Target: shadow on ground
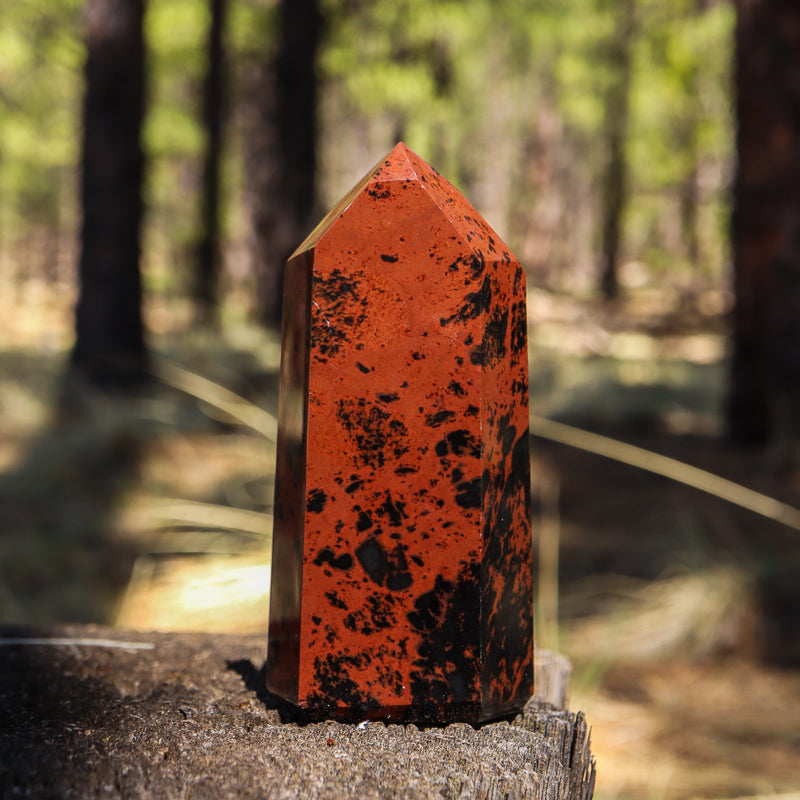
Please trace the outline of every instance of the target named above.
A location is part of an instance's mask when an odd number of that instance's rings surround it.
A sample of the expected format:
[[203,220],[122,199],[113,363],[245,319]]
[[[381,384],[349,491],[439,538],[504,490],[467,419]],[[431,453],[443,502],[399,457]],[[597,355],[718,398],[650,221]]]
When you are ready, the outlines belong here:
[[[195,471],[204,451],[195,447],[195,440],[222,440],[239,429],[211,406],[155,380],[139,397],[113,397],[83,394],[67,408],[58,401],[64,357],[3,351],[0,355],[0,379],[6,400],[0,411],[0,520],[0,620],[14,623],[113,622],[137,558],[153,548],[161,530],[143,530],[120,512],[134,501],[141,506],[166,494],[227,506],[237,502],[257,503],[270,487],[249,469],[217,477],[210,462],[206,471],[213,478],[194,488],[181,483],[182,460],[189,460]],[[264,407],[277,395],[275,369],[259,363],[251,353],[227,346],[220,340],[211,345],[194,343],[183,350],[184,363],[198,362],[201,369],[215,362],[220,380]],[[175,441],[185,452],[178,459],[171,448]],[[224,531],[213,538],[224,548]]]

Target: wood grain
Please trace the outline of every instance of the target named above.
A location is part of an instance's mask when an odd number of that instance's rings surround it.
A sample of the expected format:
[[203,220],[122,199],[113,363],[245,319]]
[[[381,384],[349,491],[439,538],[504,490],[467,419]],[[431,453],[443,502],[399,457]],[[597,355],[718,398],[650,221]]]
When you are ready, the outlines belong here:
[[[352,725],[330,722],[303,725],[293,720],[292,711],[264,690],[265,635],[145,634],[82,626],[41,629],[0,628],[0,639],[37,640],[0,646],[0,797],[193,798],[437,798],[540,798],[548,800],[589,800],[594,786],[594,762],[589,749],[589,731],[584,715],[560,710],[534,699],[515,720],[483,725],[478,730],[462,723],[430,729],[378,723]],[[152,644],[152,649],[112,646],[114,642]],[[555,657],[541,662],[563,666],[566,660]]]

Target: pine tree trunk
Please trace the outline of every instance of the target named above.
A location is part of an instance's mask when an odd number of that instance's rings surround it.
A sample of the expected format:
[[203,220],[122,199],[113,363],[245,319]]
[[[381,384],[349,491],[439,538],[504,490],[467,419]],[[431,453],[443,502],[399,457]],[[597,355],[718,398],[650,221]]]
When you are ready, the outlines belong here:
[[251,136],[247,169],[252,236],[252,260],[259,314],[265,323],[278,327],[280,323],[283,267],[287,259],[310,231],[314,211],[316,164],[316,63],[322,23],[318,0],[281,0],[279,7],[279,50],[274,63],[262,67],[257,78],[260,107],[256,113]]
[[692,156],[695,162],[687,172],[680,190],[680,211],[681,227],[686,257],[695,275],[700,265],[700,242],[698,226],[698,220],[700,197],[700,192],[698,170],[696,160],[696,148],[692,141]]
[[82,150],[82,192],[83,218],[79,267],[80,288],[76,312],[76,341],[72,354],[71,371],[95,386],[110,389],[126,388],[144,382],[148,371],[141,310],[140,233],[143,211],[141,188],[144,162],[140,137],[144,108],[144,56],[143,29],[144,0],[88,0],[85,14],[87,51]]
[[[700,76],[699,63],[693,63],[684,77],[684,90],[688,104],[684,120],[678,123],[678,145],[688,156],[687,166],[679,192],[679,208],[681,228],[685,256],[692,271],[695,285],[699,285],[703,261],[702,244],[700,233],[700,212],[702,197],[700,177],[700,129],[704,111],[699,82]],[[696,24],[708,10],[712,0],[694,0],[689,11],[691,21]]]
[[736,58],[735,63],[738,168],[735,180],[732,232],[735,290],[733,352],[728,411],[729,431],[734,440],[748,443],[779,442],[784,450],[800,440],[800,226],[800,12],[800,6],[793,0],[737,0]]
[[206,144],[203,168],[201,207],[201,229],[197,252],[195,283],[195,300],[199,319],[206,324],[212,325],[216,323],[218,299],[218,289],[221,258],[220,225],[220,173],[222,150],[222,127],[225,98],[224,70],[225,60],[223,39],[225,28],[227,5],[225,0],[210,0],[210,21],[208,33],[207,54],[208,62],[203,95],[203,119],[206,132]]
[[604,178],[602,199],[601,288],[603,296],[610,301],[619,294],[618,266],[623,215],[628,193],[628,172],[626,144],[628,134],[629,102],[634,31],[635,0],[619,0],[616,30],[611,47],[611,62],[612,76],[606,103],[606,144],[608,161]]

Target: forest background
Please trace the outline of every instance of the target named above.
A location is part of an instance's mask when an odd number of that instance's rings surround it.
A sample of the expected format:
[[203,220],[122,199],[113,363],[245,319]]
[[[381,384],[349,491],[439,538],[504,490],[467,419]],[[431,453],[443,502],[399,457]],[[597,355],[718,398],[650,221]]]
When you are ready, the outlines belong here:
[[[736,7],[722,0],[147,0],[0,0],[0,514],[0,620],[13,623],[98,622],[141,628],[264,631],[266,620],[277,376],[280,269],[286,257],[330,206],[401,139],[460,188],[528,269],[533,412],[672,455],[797,506],[800,485],[781,448],[754,451],[731,447],[732,350],[734,283],[731,219],[736,163],[734,76]],[[534,459],[534,503],[541,557],[537,615],[540,644],[565,650],[577,666],[572,706],[590,714],[599,761],[599,797],[790,796],[800,788],[800,725],[798,533],[698,491],[538,438]],[[142,184],[127,187],[143,200],[142,224],[122,270],[135,270],[143,285],[106,305],[106,327],[75,327],[79,292],[103,308],[102,276],[86,263],[86,164],[106,162],[81,138],[91,125],[91,85],[106,74],[116,101],[98,107],[127,112],[134,151],[142,123]],[[138,360],[136,380],[104,380],[104,370],[132,353]],[[760,416],[739,414],[738,439],[765,439],[742,421]],[[101,51],[104,34],[133,45]],[[76,363],[80,379],[112,392],[75,389]]]
[[[730,72],[734,12],[729,3],[587,0],[560,3],[491,1],[358,3],[322,2],[322,40],[294,44],[305,58],[316,59],[319,104],[317,190],[311,219],[320,215],[400,138],[458,186],[526,263],[534,284],[584,292],[598,286],[611,235],[602,233],[619,213],[618,254],[628,281],[660,280],[692,290],[724,284],[727,266],[727,192],[731,178],[733,143]],[[84,51],[80,2],[62,0],[45,8],[34,2],[3,3],[0,206],[4,276],[12,287],[37,278],[73,286],[79,218],[78,189]],[[195,248],[202,237],[200,208],[206,129],[202,90],[208,67],[209,3],[198,0],[150,0],[145,21],[148,84],[144,142],[146,156],[144,270],[149,294],[191,294]],[[250,297],[253,197],[248,195],[248,170],[270,92],[261,73],[270,69],[279,48],[277,13],[271,2],[231,1],[225,21],[224,145],[221,179],[226,293]],[[312,30],[310,4],[299,24]]]

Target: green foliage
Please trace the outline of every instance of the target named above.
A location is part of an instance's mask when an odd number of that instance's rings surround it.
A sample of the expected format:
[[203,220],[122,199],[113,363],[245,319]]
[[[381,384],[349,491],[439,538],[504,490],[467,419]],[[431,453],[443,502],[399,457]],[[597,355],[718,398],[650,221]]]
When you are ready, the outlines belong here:
[[490,95],[501,83],[516,92],[520,84],[520,65],[524,69],[528,58],[526,37],[517,24],[521,10],[526,12],[531,2],[510,3],[503,0],[406,0],[376,3],[341,0],[323,0],[330,31],[320,61],[327,91],[341,93],[345,102],[364,118],[393,120],[393,129],[401,134],[407,143],[468,192],[483,168],[478,142],[497,133],[488,133],[491,125]]
[[697,147],[716,159],[728,157],[730,123],[728,107],[729,82],[727,53],[714,45],[732,38],[733,10],[726,4],[718,4],[703,15],[668,19],[658,24],[644,25],[636,56],[636,82],[633,88],[633,117],[635,124],[631,145],[636,151],[637,172],[643,180],[665,185],[680,179],[693,165]]
[[209,18],[206,0],[150,0],[145,23],[145,35],[148,46],[149,106],[143,133],[148,169],[145,193],[149,209],[147,246],[156,265],[170,263],[165,271],[148,276],[148,286],[159,285],[170,289],[180,286],[188,266],[188,251],[195,237],[197,196],[200,183],[198,171],[204,143],[199,113],[202,81],[204,72],[204,44]]
[[648,242],[643,254],[651,263],[661,261],[674,266],[675,252],[671,257],[655,232],[666,201],[675,202],[687,180],[699,180],[707,256],[721,270],[725,254],[724,241],[726,234],[722,209],[727,203],[724,177],[732,154],[732,123],[730,107],[730,48],[726,45],[733,40],[734,9],[728,3],[717,3],[702,14],[678,8],[665,15],[663,5],[650,0],[643,4],[641,31],[635,55],[636,79],[632,88],[631,134],[628,150],[636,188],[643,196],[644,202],[631,209],[628,222],[631,238]]
[[44,6],[32,0],[1,0],[0,5],[0,212],[6,227],[16,230],[27,221],[52,221],[56,215],[59,184],[58,175],[77,161],[78,140],[74,132],[74,120],[79,111],[81,92],[79,76],[84,54],[78,44],[79,0],[57,0]]
[[[188,286],[193,246],[197,240],[201,161],[205,145],[205,132],[201,124],[202,90],[206,67],[206,46],[210,16],[208,0],[149,0],[146,28],[151,78],[150,103],[145,130],[145,139],[149,165],[147,196],[150,210],[148,224],[151,262],[155,269],[148,278],[149,285],[168,291]],[[238,132],[233,124],[242,105],[259,100],[247,96],[248,69],[254,64],[267,61],[273,51],[274,15],[272,4],[259,0],[229,0],[224,42],[227,52],[227,87],[230,94],[227,134],[230,141],[225,149],[222,179],[225,195],[239,200],[242,178],[235,146],[241,144],[235,137]],[[222,211],[225,218],[234,216],[238,203]]]
[[275,18],[273,2],[264,0],[239,0],[230,3],[228,26],[228,46],[233,57],[231,67],[235,69],[255,59],[268,59],[275,51]]
[[[582,176],[596,194],[607,156],[604,134],[609,89],[615,79],[615,40],[625,8],[624,0],[461,0],[414,0],[367,2],[356,0],[324,0],[330,31],[321,62],[328,92],[336,93],[364,119],[387,118],[409,143],[469,193],[478,194],[504,145],[522,159],[531,148],[561,149],[579,157],[575,166],[538,188],[526,183],[524,164],[502,163],[498,168],[513,172],[515,203],[533,207],[538,202],[557,202],[566,209],[574,206],[571,172]],[[636,0],[634,5],[633,76],[629,97],[630,121],[627,145],[631,199],[625,225],[625,257],[644,262],[655,270],[682,257],[681,222],[677,219],[684,185],[690,178],[702,185],[695,218],[710,273],[719,275],[725,264],[724,231],[717,226],[724,215],[725,174],[732,150],[729,96],[733,11],[729,3],[714,3],[701,12],[696,1]],[[562,141],[539,142],[535,116],[546,107],[562,133]],[[568,157],[552,151],[544,160]],[[513,247],[524,250],[524,242],[511,242]],[[524,206],[511,212],[524,216]]]
[[198,156],[202,149],[203,133],[198,123],[197,110],[204,65],[203,44],[208,23],[207,2],[203,0],[151,0],[146,20],[146,39],[150,48],[151,102],[146,125],[145,136],[148,152],[154,160],[171,155]]
[[[332,154],[354,136],[358,125],[379,126],[387,150],[397,133],[480,204],[494,204],[500,230],[511,230],[511,247],[525,254],[527,230],[537,227],[539,207],[562,209],[547,216],[548,235],[561,242],[548,257],[548,270],[569,270],[576,253],[567,233],[577,225],[571,214],[598,211],[600,178],[607,158],[603,135],[608,91],[615,70],[613,43],[624,0],[319,0],[326,24],[318,70],[327,107],[348,110],[319,120],[325,153]],[[636,0],[629,134],[626,144],[631,196],[625,221],[624,255],[657,270],[685,258],[680,206],[690,180],[699,186],[695,219],[706,273],[719,276],[725,261],[726,182],[732,156],[730,73],[734,12],[731,3],[690,0]],[[75,178],[79,154],[83,59],[81,12],[85,0],[0,0],[0,236],[23,235],[28,224],[77,225]],[[148,157],[148,263],[167,263],[171,275],[178,274],[196,234],[200,161],[204,145],[200,108],[209,12],[207,0],[149,0],[147,18],[149,111],[143,136]],[[224,173],[230,230],[241,240],[241,120],[260,99],[252,93],[252,71],[268,63],[276,48],[276,0],[230,0],[226,42],[232,93]],[[545,116],[551,130],[549,137],[539,128]]]

